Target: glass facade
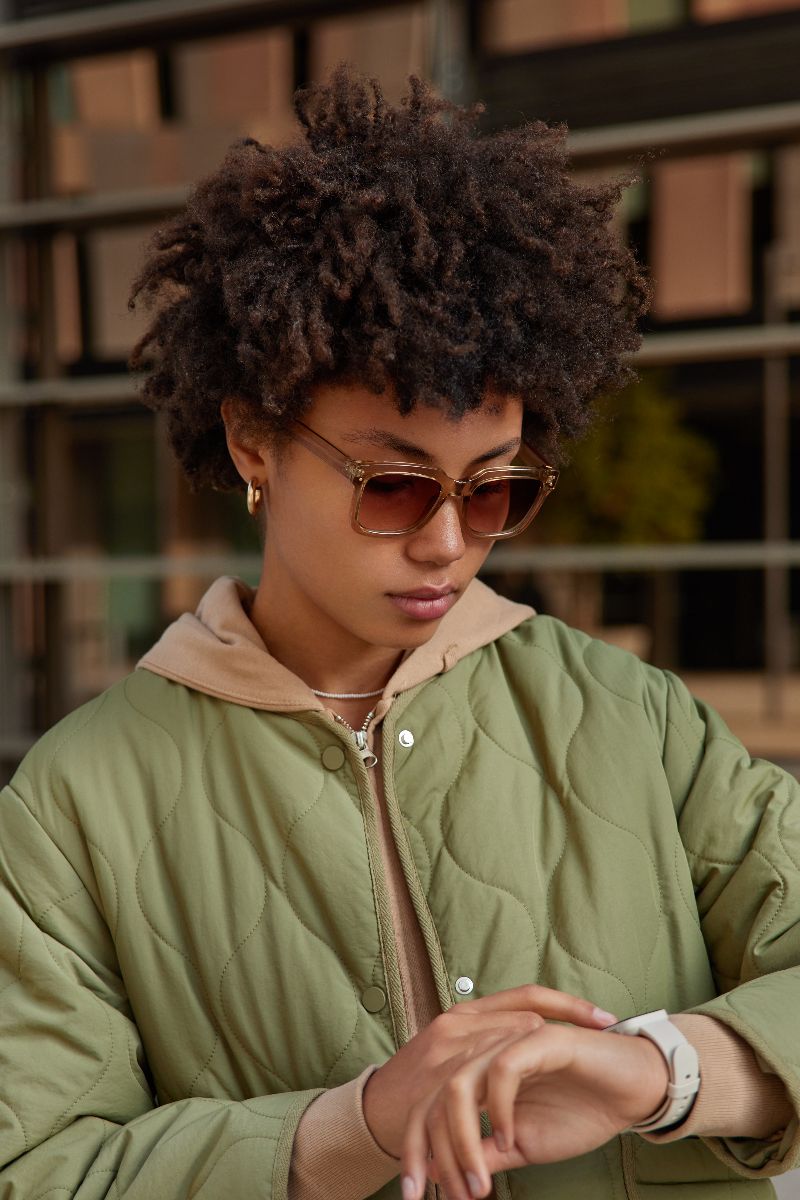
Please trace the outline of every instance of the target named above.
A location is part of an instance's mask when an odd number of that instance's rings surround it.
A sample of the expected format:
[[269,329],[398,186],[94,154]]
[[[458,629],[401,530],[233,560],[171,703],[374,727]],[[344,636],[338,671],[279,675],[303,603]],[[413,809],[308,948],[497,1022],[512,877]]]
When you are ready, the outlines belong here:
[[799,0],[554,0],[533,4],[525,0],[488,0],[482,9],[485,47],[493,53],[517,53],[547,47],[595,42],[637,34],[677,28],[695,22],[719,22],[800,9]]
[[207,40],[182,42],[167,49],[140,49],[52,64],[48,72],[50,127],[50,194],[66,196],[136,188],[188,184],[214,169],[233,140],[245,135],[280,143],[293,134],[294,119],[290,104],[293,80],[293,39],[285,29],[270,29]]

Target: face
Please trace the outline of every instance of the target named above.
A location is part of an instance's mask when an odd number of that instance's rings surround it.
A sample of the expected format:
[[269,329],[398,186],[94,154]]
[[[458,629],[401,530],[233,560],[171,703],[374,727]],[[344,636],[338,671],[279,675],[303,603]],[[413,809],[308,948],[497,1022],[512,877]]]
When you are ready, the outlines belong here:
[[[264,448],[261,470],[236,462],[244,477],[266,477],[265,496],[267,529],[263,581],[275,601],[296,614],[298,622],[316,633],[350,642],[399,649],[411,648],[426,641],[478,571],[494,542],[474,537],[461,526],[458,501],[450,499],[416,532],[393,537],[367,537],[350,526],[353,486],[342,474],[294,441],[276,457]],[[519,399],[490,395],[480,409],[455,421],[441,411],[423,407],[404,417],[396,409],[389,393],[379,396],[362,387],[342,384],[318,388],[312,408],[302,417],[305,423],[352,458],[423,463],[440,467],[453,478],[464,478],[487,466],[511,464],[520,445],[523,409]],[[424,589],[444,593],[440,598],[426,600],[413,597]]]

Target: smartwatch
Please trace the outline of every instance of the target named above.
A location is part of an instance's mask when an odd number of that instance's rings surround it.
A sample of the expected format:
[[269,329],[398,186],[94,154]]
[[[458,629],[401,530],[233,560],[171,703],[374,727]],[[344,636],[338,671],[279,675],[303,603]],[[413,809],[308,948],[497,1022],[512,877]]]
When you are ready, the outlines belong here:
[[692,1106],[700,1085],[699,1062],[697,1052],[677,1027],[670,1020],[666,1010],[661,1009],[624,1020],[606,1028],[604,1032],[630,1036],[645,1036],[657,1045],[665,1059],[669,1072],[666,1098],[658,1110],[645,1121],[632,1126],[626,1132],[653,1132],[678,1123],[686,1117]]

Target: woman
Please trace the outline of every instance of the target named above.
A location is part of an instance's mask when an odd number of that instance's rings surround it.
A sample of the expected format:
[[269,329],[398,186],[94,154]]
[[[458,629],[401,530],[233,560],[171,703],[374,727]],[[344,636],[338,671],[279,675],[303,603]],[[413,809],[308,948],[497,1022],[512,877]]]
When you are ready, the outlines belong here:
[[168,416],[173,447],[195,486],[242,487],[265,542],[258,589],[225,576],[168,629],[131,674],[59,723],[34,746],[3,795],[2,1163],[4,1197],[361,1197],[513,1197],[724,1197],[774,1194],[767,1177],[797,1165],[800,1086],[799,788],[786,773],[750,758],[712,711],[692,699],[677,678],[494,593],[474,578],[495,540],[522,532],[557,482],[550,458],[589,423],[592,398],[624,383],[649,289],[636,262],[606,228],[621,185],[580,187],[568,178],[562,132],[537,124],[489,138],[416,79],[400,109],[343,67],[326,84],[296,96],[305,139],[279,150],[243,141],[158,236],[133,293],[154,300],[155,316],[133,359],[149,368],[144,399]]

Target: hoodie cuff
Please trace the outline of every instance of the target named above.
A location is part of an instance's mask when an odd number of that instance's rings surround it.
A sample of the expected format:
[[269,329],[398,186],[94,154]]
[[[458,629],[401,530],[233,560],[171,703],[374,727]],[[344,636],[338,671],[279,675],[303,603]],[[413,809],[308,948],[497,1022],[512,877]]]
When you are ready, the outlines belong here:
[[698,1051],[701,1082],[693,1107],[681,1123],[666,1130],[640,1134],[645,1140],[656,1145],[691,1136],[745,1137],[779,1141],[794,1113],[785,1086],[778,1076],[764,1072],[758,1064],[755,1053],[746,1041],[724,1024],[709,1016],[698,1014],[671,1014],[670,1019]]
[[298,1125],[293,1144],[288,1191],[288,1200],[364,1200],[399,1174],[400,1160],[386,1153],[376,1142],[365,1120],[363,1110],[363,1093],[367,1080],[379,1067],[373,1063],[355,1079],[321,1094],[306,1109]]

